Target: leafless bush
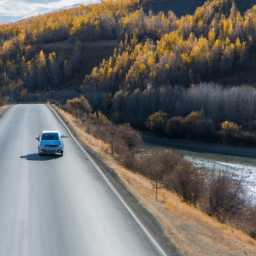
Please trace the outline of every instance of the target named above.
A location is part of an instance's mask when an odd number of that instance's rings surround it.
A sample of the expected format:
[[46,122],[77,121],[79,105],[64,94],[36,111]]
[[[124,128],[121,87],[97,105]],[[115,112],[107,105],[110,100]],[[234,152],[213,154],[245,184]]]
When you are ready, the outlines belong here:
[[135,152],[139,150],[141,148],[142,144],[142,140],[140,134],[135,130],[128,124],[122,124],[124,125],[119,125],[116,130],[115,137],[119,138],[120,142],[123,145],[127,147],[130,151]]
[[134,169],[136,165],[135,153],[129,149],[126,145],[122,144],[122,142],[119,143],[116,141],[114,146],[115,150],[117,153],[118,158],[123,162],[125,166],[131,169]]
[[185,161],[180,155],[171,150],[165,149],[161,150],[158,150],[154,151],[149,154],[142,154],[137,157],[137,171],[148,177],[154,180],[156,175],[161,182],[165,179],[166,174],[167,175],[174,170],[175,166],[181,161]]
[[147,122],[145,123],[148,129],[157,133],[163,134],[161,133],[166,133],[166,126],[167,118],[167,114],[161,111],[159,111],[154,113],[149,116]]
[[92,115],[90,117],[84,124],[86,131],[87,132],[91,134],[95,137],[100,139],[109,144],[110,134],[111,136],[110,131],[114,131],[115,130],[115,126],[109,121],[105,115],[104,115],[99,111],[97,112],[96,112]]
[[183,198],[184,201],[195,206],[198,204],[203,195],[205,187],[205,183],[202,175],[200,171],[194,167],[193,168],[192,164],[184,160],[178,164],[170,175],[166,177],[165,182],[165,187],[170,190],[174,191]]
[[185,130],[183,122],[183,118],[179,116],[175,117],[173,117],[168,120],[167,123],[167,133],[170,137],[177,138],[181,138],[185,137]]
[[200,172],[196,169],[180,155],[171,150],[164,149],[152,152],[152,154],[147,154],[144,156],[140,156],[137,160],[136,167],[136,171],[150,178],[153,182],[155,187],[163,186],[169,190],[174,191],[182,197],[184,201],[197,205],[199,201],[202,197],[205,185],[204,179]]
[[248,206],[250,207],[246,207],[246,212],[244,216],[247,216],[244,218],[242,218],[244,222],[242,228],[245,232],[255,239],[256,239],[256,206]]
[[148,177],[152,180],[153,186],[156,190],[156,200],[158,200],[158,190],[163,184],[164,178],[170,173],[171,173],[176,163],[181,157],[177,154],[170,150],[165,149],[163,150],[156,150],[149,154],[141,154],[136,158],[135,165],[135,171],[136,171],[143,175]]
[[64,107],[64,109],[73,115],[80,119],[84,118],[88,119],[90,114],[91,114],[92,109],[90,104],[87,99],[84,98],[84,96],[80,96],[80,98],[75,98],[67,101],[67,102]]
[[233,219],[240,214],[244,206],[244,201],[243,197],[244,191],[243,192],[242,182],[239,180],[234,180],[234,174],[229,173],[221,171],[213,171],[209,181],[209,205],[208,214],[212,216],[216,216],[219,220],[224,221],[228,220]]
[[67,111],[78,118],[80,122],[84,127],[86,131],[95,137],[100,139],[110,145],[110,150],[112,154],[116,154],[128,167],[132,168],[134,165],[134,154],[139,150],[142,145],[142,140],[139,132],[134,130],[129,124],[118,125],[118,126],[109,121],[106,116],[99,111],[91,114],[91,107],[88,101],[82,96],[79,98],[75,98],[71,100],[68,100],[64,108]]

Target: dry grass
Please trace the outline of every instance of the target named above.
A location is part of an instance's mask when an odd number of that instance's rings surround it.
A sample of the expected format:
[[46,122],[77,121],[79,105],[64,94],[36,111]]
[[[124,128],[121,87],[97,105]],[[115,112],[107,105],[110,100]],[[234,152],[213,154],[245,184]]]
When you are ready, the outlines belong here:
[[199,210],[185,204],[181,202],[180,198],[176,195],[164,189],[160,189],[158,196],[158,202],[155,201],[155,194],[152,183],[150,180],[138,174],[131,172],[126,169],[111,156],[110,151],[110,146],[95,138],[87,134],[82,127],[79,126],[76,118],[60,109],[58,111],[64,116],[79,136],[81,141],[91,147],[95,151],[101,155],[104,160],[110,167],[114,169],[130,191],[138,198],[139,202],[153,214],[162,226],[166,234],[170,239],[184,255],[197,255],[195,256],[206,255],[255,255],[256,249],[256,241],[241,231],[235,229],[228,225],[220,223]]
[[12,106],[10,105],[3,105],[5,106],[0,106],[0,118],[2,114],[10,107]]

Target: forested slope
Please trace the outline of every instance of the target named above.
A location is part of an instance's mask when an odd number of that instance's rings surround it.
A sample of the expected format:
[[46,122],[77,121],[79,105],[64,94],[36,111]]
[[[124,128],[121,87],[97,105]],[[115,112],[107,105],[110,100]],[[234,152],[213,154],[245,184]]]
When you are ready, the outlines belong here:
[[[46,91],[51,89],[58,90],[63,89],[63,84],[73,79],[80,72],[81,68],[83,52],[87,42],[102,40],[121,40],[122,32],[118,21],[119,17],[127,16],[129,12],[132,12],[139,7],[137,1],[132,1],[129,5],[129,1],[121,1],[117,3],[111,1],[107,1],[101,4],[94,4],[70,9],[26,19],[19,22],[0,25],[0,101],[7,98],[11,100],[18,100],[25,99],[27,92],[35,92]],[[49,52],[53,47],[55,42],[56,49]]]
[[[246,11],[241,9],[246,2],[251,7],[251,1],[215,0],[207,1],[192,14],[179,17],[172,11],[155,13],[155,10],[145,13],[141,7],[157,5],[155,1],[125,0],[114,1],[108,0],[101,3],[61,11],[23,20],[16,23],[0,25],[0,101],[25,101],[27,93],[35,93],[51,90],[61,90],[65,87],[79,90],[87,97],[95,110],[100,110],[117,123],[128,122],[137,127],[148,129],[175,137],[207,140],[232,140],[237,137],[239,142],[242,136],[244,141],[253,139],[256,120],[256,90],[248,86],[236,87],[223,87],[214,83],[207,84],[211,81],[229,81],[230,85],[243,81],[244,74],[251,74],[251,86],[256,84],[253,74],[256,66],[255,58],[256,36],[256,5]],[[86,57],[84,53],[87,43],[102,40],[113,40],[120,43],[109,59],[111,48],[102,56],[106,59],[87,76],[82,83],[82,74],[89,71],[85,67]],[[191,0],[190,8],[194,9],[199,2]],[[158,7],[167,2],[160,0]]]
[[[143,8],[146,13],[151,10],[155,13],[162,11],[166,13],[170,10],[172,10],[176,15],[180,17],[180,16],[188,14],[193,14],[197,7],[201,6],[204,4],[205,0],[179,0],[181,1],[173,0],[142,0],[143,4]],[[255,0],[234,0],[234,2],[239,11],[243,13],[245,12],[254,5],[255,5]]]
[[255,18],[256,11],[255,6],[242,15],[231,0],[221,1],[207,1],[203,6],[198,8],[193,15],[188,15],[178,18],[170,11],[166,17],[162,12],[156,15],[152,13],[146,14],[139,10],[129,15],[130,19],[124,18],[122,26],[126,28],[126,38],[108,61],[104,60],[100,66],[94,69],[91,75],[86,77],[81,88],[96,109],[100,109],[116,122],[128,122],[137,127],[146,128],[159,133],[165,133],[173,137],[226,142],[247,145],[255,145],[255,127],[256,99],[255,89],[245,86],[234,88],[211,84],[202,84],[202,82],[208,82],[231,76],[236,73],[251,70],[252,73],[256,65],[254,59],[256,33]]

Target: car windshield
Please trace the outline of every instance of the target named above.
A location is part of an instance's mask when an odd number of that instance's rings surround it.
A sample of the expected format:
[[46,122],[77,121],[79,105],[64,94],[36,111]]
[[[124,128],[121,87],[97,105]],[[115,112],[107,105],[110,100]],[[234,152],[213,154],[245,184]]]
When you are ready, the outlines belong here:
[[59,136],[58,133],[43,133],[42,135],[42,139],[40,140],[59,140]]

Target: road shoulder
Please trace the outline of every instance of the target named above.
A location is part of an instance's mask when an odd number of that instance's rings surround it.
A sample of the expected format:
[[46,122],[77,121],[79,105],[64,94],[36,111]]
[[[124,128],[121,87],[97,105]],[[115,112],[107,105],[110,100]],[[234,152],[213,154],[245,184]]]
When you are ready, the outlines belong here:
[[3,105],[5,106],[0,106],[0,119],[5,113],[5,112],[13,105]]

